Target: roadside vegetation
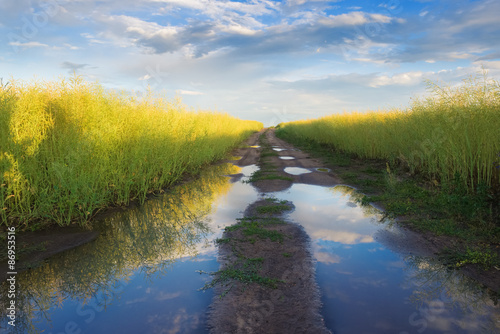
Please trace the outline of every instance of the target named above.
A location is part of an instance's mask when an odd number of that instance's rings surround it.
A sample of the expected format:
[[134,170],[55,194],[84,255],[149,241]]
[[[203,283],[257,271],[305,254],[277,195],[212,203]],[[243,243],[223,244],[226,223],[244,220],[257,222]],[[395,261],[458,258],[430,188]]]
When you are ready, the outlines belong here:
[[221,113],[189,110],[178,101],[168,101],[151,93],[141,97],[121,92],[108,91],[98,84],[86,82],[79,77],[53,82],[36,81],[29,83],[14,81],[0,87],[0,212],[1,226],[15,225],[23,229],[34,230],[50,222],[65,226],[75,222],[85,223],[101,208],[116,205],[126,205],[132,200],[143,202],[149,193],[158,192],[179,180],[184,174],[197,174],[202,166],[222,158],[250,134],[261,129],[263,124],[253,121],[243,121]]
[[431,93],[428,97],[415,99],[407,110],[370,111],[366,113],[348,113],[331,115],[318,119],[280,124],[276,132],[278,136],[324,159],[346,183],[353,185],[366,195],[359,200],[365,204],[372,202],[382,205],[387,216],[398,217],[400,221],[418,230],[453,237],[454,242],[447,244],[447,254],[453,254],[456,268],[468,263],[479,263],[485,267],[500,267],[500,262],[497,255],[500,241],[500,83],[485,76],[472,77],[464,81],[462,85],[453,87],[427,83]]

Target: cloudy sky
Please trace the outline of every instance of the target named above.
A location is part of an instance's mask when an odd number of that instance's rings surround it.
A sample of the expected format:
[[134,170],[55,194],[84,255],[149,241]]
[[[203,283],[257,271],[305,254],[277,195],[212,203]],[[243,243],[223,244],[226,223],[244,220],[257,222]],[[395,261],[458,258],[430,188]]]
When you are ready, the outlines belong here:
[[411,0],[359,1],[289,0],[277,1],[257,0],[239,1],[217,0],[0,0],[0,77],[30,80],[35,77],[50,80],[76,72],[91,81],[98,81],[107,88],[143,91],[147,86],[170,97],[180,96],[186,104],[195,108],[224,111],[241,118],[261,120],[267,125],[346,111],[406,106],[412,96],[425,94],[424,80],[441,80],[453,84],[485,67],[495,79],[500,77],[500,0]]

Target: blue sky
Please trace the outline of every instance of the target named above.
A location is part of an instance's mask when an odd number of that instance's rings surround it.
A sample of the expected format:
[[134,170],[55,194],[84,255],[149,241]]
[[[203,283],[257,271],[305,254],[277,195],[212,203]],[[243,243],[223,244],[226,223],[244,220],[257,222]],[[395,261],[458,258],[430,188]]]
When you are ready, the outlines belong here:
[[35,77],[50,80],[76,72],[91,81],[97,81],[109,88],[140,92],[148,86],[170,98],[180,96],[185,103],[194,108],[224,111],[241,118],[259,120],[267,125],[347,111],[406,106],[412,96],[425,94],[425,79],[444,81],[453,84],[485,67],[493,78],[500,78],[500,0],[452,0],[324,1],[292,0],[274,1],[260,0],[238,1],[193,0],[7,0],[0,3],[0,77],[29,80]]

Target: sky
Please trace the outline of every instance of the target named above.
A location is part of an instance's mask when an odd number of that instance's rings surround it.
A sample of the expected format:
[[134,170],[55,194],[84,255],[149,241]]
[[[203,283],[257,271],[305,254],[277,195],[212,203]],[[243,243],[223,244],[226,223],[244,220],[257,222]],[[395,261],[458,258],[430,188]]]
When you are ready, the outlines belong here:
[[259,0],[239,1],[205,0],[0,0],[0,75],[4,83],[12,79],[25,80],[39,79],[52,80],[77,74],[92,82],[97,81],[105,87],[139,94],[149,88],[171,99],[179,96],[185,104],[195,109],[226,112],[239,118],[260,120],[267,126],[282,122],[319,117],[334,113],[373,110],[408,106],[412,97],[426,95],[426,80],[438,81],[453,85],[485,68],[493,78],[500,79],[500,0],[405,0],[359,1],[290,0],[276,1]]

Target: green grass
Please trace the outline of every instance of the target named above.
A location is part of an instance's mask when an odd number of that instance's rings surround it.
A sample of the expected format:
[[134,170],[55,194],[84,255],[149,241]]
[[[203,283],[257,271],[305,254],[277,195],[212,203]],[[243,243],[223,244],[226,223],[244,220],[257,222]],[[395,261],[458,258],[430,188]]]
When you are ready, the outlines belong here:
[[458,174],[455,179],[439,188],[426,189],[411,179],[390,182],[381,188],[385,191],[381,195],[365,196],[360,200],[363,205],[372,202],[383,203],[386,215],[392,217],[408,216],[407,223],[422,231],[430,231],[438,235],[445,235],[457,237],[465,241],[474,243],[479,242],[496,244],[500,243],[500,226],[496,223],[498,219],[498,213],[494,208],[495,198],[487,191],[487,187],[476,187],[475,193],[470,193],[465,187]]
[[99,85],[85,82],[79,76],[56,82],[37,82],[27,83],[16,81],[0,88],[0,211],[1,226],[17,225],[21,229],[34,229],[48,222],[68,225],[74,222],[86,222],[100,209],[110,206],[128,204],[130,200],[144,201],[149,192],[158,192],[174,183],[186,174],[196,174],[204,165],[222,158],[251,133],[262,128],[262,123],[251,121],[241,121],[226,114],[189,110],[177,101],[167,101],[161,97],[150,94],[140,98],[121,92],[108,91]]
[[276,151],[272,150],[270,151],[268,151],[261,153],[260,157],[263,158],[275,156],[279,156],[279,155]]
[[215,243],[220,244],[225,244],[229,243],[231,239],[229,238],[217,238],[215,241]]
[[263,257],[251,258],[244,255],[239,251],[237,245],[243,242],[255,243],[257,239],[264,240],[269,240],[272,242],[282,242],[284,238],[284,234],[273,230],[269,230],[265,228],[267,226],[286,223],[283,220],[275,218],[246,217],[238,219],[238,223],[234,225],[225,227],[225,233],[240,230],[244,237],[243,239],[231,237],[220,238],[215,241],[220,245],[225,244],[230,245],[233,253],[236,257],[236,261],[224,269],[214,272],[208,273],[200,271],[200,273],[208,274],[214,278],[211,281],[205,284],[201,290],[206,290],[218,285],[225,287],[230,286],[222,293],[221,297],[225,295],[231,288],[234,281],[238,281],[247,284],[254,283],[271,288],[275,289],[284,281],[277,279],[263,276],[259,273],[265,260]]
[[[360,192],[371,195],[363,195],[357,200],[364,205],[369,205],[372,201],[381,204],[384,208],[386,217],[405,217],[405,223],[421,231],[430,231],[438,235],[444,235],[456,237],[471,243],[481,242],[500,243],[500,230],[498,223],[498,207],[494,204],[499,202],[498,195],[493,195],[489,187],[479,184],[473,192],[469,190],[459,176],[437,185],[433,182],[428,181],[423,175],[408,176],[406,171],[401,165],[391,169],[382,160],[354,158],[330,148],[327,153],[324,145],[308,141],[304,142],[299,138],[278,132],[281,137],[317,157],[321,158],[348,183],[358,188]],[[349,160],[348,167],[344,164]]]
[[263,240],[268,239],[274,242],[283,242],[284,236],[283,234],[277,231],[271,230],[266,229],[264,228],[258,224],[252,224],[243,230],[243,234],[248,237],[249,236],[254,236],[258,237]]
[[253,283],[274,289],[278,288],[278,283],[283,283],[285,281],[274,278],[266,277],[259,274],[263,262],[263,258],[244,258],[244,259],[224,269],[214,272],[209,273],[200,271],[198,272],[208,274],[214,278],[203,286],[200,290],[206,290],[212,288],[217,285],[220,285],[225,287],[230,286],[222,293],[221,298],[232,288],[233,281],[238,281],[245,284]]
[[[244,218],[239,221],[239,223],[225,228],[225,231],[229,232],[237,230],[242,229],[242,233],[247,237],[256,237],[263,240],[268,239],[274,242],[282,242],[285,236],[281,233],[273,230],[269,230],[264,227],[271,225],[284,224],[285,222],[280,219],[272,219],[250,218]],[[247,239],[254,242],[257,241],[253,238]]]

